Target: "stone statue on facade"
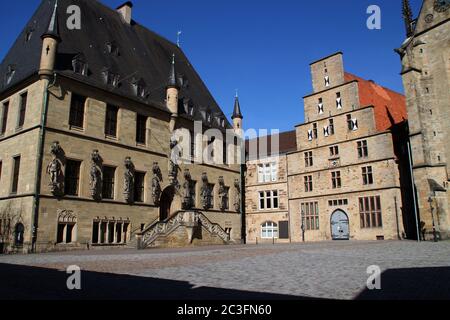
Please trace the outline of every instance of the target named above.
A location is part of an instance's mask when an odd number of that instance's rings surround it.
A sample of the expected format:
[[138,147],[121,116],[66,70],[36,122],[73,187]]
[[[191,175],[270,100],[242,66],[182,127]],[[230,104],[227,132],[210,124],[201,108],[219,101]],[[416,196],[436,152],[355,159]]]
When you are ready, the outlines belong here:
[[102,160],[98,150],[94,150],[91,156],[91,162],[90,179],[91,195],[93,199],[97,200],[101,200],[102,196]]
[[184,173],[185,183],[184,181],[183,188],[183,203],[182,201],[183,206],[183,210],[188,210],[192,209],[194,205],[192,197],[193,193],[192,186],[192,178],[189,169],[186,169]]
[[134,187],[135,169],[134,165],[130,157],[126,157],[124,165],[125,166],[124,181],[124,197],[126,202],[131,203],[133,202]]
[[228,199],[228,191],[225,185],[225,182],[223,176],[219,177],[219,207],[221,211],[226,211],[224,210],[228,209],[227,203]]
[[235,189],[235,196],[234,207],[236,212],[240,212],[241,210],[241,188],[240,181],[239,179],[235,179],[234,185]]
[[50,177],[50,182],[49,186],[51,191],[54,195],[62,195],[64,190],[63,181],[63,176],[62,163],[60,158],[63,154],[63,152],[59,142],[56,141],[52,144],[50,152],[52,156],[52,160],[47,167],[47,172]]
[[170,154],[168,176],[169,174],[170,184],[173,186],[177,186],[178,184],[179,158],[179,150],[178,143],[176,140],[172,139],[170,143]]
[[210,190],[210,188],[208,180],[207,173],[203,173],[202,176],[202,184],[200,196],[201,196],[201,203],[204,210],[210,209],[212,205],[211,202],[211,196],[212,190]]
[[154,204],[158,206],[159,205],[162,192],[161,183],[163,179],[162,176],[161,170],[157,162],[156,161],[153,165],[153,170],[152,168],[153,173],[152,184],[152,196]]

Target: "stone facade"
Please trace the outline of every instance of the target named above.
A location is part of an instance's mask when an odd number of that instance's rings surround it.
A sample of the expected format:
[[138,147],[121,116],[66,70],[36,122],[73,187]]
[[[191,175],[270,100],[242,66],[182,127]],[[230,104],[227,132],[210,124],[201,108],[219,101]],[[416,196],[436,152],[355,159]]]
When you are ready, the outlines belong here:
[[[275,225],[276,241],[319,241],[337,239],[367,240],[398,239],[406,237],[405,226],[410,215],[403,200],[408,198],[408,188],[401,187],[403,161],[399,159],[406,156],[400,151],[403,143],[397,135],[397,127],[403,127],[406,119],[405,101],[403,96],[383,87],[345,72],[342,53],[337,53],[311,64],[314,93],[304,97],[305,123],[298,126],[290,139],[296,140],[296,147],[276,157],[259,159],[250,159],[247,164],[246,194],[247,242],[257,242],[257,238],[268,234],[263,230],[269,221],[271,228]],[[261,210],[259,192],[268,190],[278,190],[279,204],[276,210]],[[258,167],[268,163],[276,163],[278,174],[275,180],[268,183],[258,179]],[[287,223],[288,231],[281,230],[280,223]],[[282,232],[286,239],[280,239]]]
[[409,121],[411,149],[413,161],[414,180],[416,188],[418,214],[427,238],[433,238],[433,227],[437,231],[437,235],[447,239],[450,235],[450,200],[449,185],[450,153],[447,140],[450,133],[450,43],[450,7],[448,3],[430,0],[425,0],[417,19],[413,20],[408,1],[404,1],[404,15],[407,28],[407,38],[401,47],[396,50],[400,55],[402,63],[402,74],[406,97]]
[[[216,234],[226,232],[233,243],[241,242],[242,217],[239,206],[235,206],[234,201],[239,195],[240,165],[223,164],[215,157],[211,163],[179,163],[173,167],[171,143],[175,129],[194,130],[194,120],[181,115],[181,102],[173,104],[172,100],[181,90],[176,79],[173,85],[167,83],[167,101],[145,104],[127,96],[107,91],[63,73],[51,72],[61,57],[58,53],[58,34],[46,32],[43,36],[43,42],[48,48],[49,54],[44,49],[40,65],[39,75],[18,84],[0,94],[0,112],[9,104],[6,132],[0,138],[1,181],[0,186],[0,242],[4,251],[31,252],[111,247],[123,247],[134,244],[136,237],[156,222],[161,223],[183,209],[200,211],[215,227]],[[203,227],[187,245],[224,244]],[[79,96],[84,97],[82,123],[76,126],[70,123],[74,99]],[[202,207],[202,176],[207,177],[213,187],[211,191],[212,205],[207,208]],[[108,119],[107,110],[109,106],[117,106],[116,134],[112,136],[106,133]],[[180,242],[175,244],[178,235],[187,232],[181,229],[156,241],[161,246],[179,246]],[[137,142],[137,115],[145,117],[145,143]],[[106,184],[103,168],[112,168],[114,173],[108,182],[111,189],[110,198],[101,198]],[[26,105],[23,124],[17,127],[20,105]],[[201,141],[196,143],[197,150],[208,145],[207,138],[200,135]],[[185,205],[186,196],[184,186],[189,183],[190,206]],[[20,155],[20,166],[14,170],[14,159]],[[133,195],[142,188],[143,195],[139,200]],[[142,185],[137,185],[137,175],[143,178]],[[11,191],[15,180],[18,185],[17,191]],[[204,126],[204,132],[211,127],[210,123]],[[21,104],[27,92],[27,103]],[[190,177],[188,182],[184,176],[187,171]],[[222,131],[227,128],[223,119]],[[228,150],[239,148],[231,145]],[[174,78],[178,76],[173,69]]]

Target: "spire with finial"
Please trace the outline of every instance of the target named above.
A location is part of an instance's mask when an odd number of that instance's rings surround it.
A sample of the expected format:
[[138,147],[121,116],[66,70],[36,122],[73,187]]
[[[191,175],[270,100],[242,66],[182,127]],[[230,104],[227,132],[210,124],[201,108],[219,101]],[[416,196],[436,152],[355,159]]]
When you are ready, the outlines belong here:
[[243,117],[240,106],[238,92],[236,89],[235,101],[233,114],[232,119],[243,119]]
[[405,24],[407,38],[412,36],[414,31],[413,28],[413,16],[411,6],[409,0],[403,0],[402,11]]
[[58,14],[58,0],[55,0],[55,2],[51,18],[50,19],[48,26],[45,32],[42,36],[42,38],[53,38],[59,41],[60,41],[59,29]]
[[175,61],[175,54],[173,54],[172,57],[171,67],[168,82],[168,86],[171,87],[178,87],[177,82],[176,74]]

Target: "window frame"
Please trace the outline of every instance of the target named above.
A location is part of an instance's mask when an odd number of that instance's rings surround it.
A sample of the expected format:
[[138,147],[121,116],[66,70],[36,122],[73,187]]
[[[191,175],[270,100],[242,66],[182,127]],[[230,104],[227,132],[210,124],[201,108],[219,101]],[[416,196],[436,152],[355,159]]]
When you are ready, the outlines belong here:
[[262,224],[261,225],[261,239],[267,240],[270,239],[278,239],[279,237],[279,228],[278,223],[277,223],[273,221],[267,221]]
[[[102,169],[102,199],[107,200],[115,200],[116,177],[117,171],[117,167],[104,165]],[[109,172],[106,170],[111,170],[110,173],[112,173],[111,179],[105,179],[110,177],[105,173]],[[108,186],[108,190],[106,189]]]
[[136,143],[140,145],[146,145],[147,143],[147,128],[148,116],[143,115],[138,113],[136,117]]
[[118,122],[119,112],[120,108],[117,106],[109,104],[107,104],[105,116],[105,125],[104,130],[105,136],[113,138],[117,138],[118,136]]
[[0,136],[4,136],[6,132],[8,120],[8,116],[9,112],[10,101],[9,100],[2,103],[2,109],[0,127]]
[[[64,195],[67,196],[78,197],[80,194],[80,187],[81,171],[82,161],[71,159],[67,159],[64,170]],[[72,169],[71,164],[76,164],[78,168],[76,171],[70,171],[69,173],[69,168]]]
[[70,105],[69,112],[69,127],[71,128],[75,128],[83,130],[85,126],[85,113],[87,97],[84,96],[74,92],[72,92]]
[[26,118],[27,107],[28,101],[28,93],[27,91],[20,93],[19,111],[18,115],[17,128],[18,130],[22,129],[25,124]]
[[278,190],[267,190],[265,191],[259,191],[258,193],[259,205],[259,210],[279,210],[280,206],[280,195]]

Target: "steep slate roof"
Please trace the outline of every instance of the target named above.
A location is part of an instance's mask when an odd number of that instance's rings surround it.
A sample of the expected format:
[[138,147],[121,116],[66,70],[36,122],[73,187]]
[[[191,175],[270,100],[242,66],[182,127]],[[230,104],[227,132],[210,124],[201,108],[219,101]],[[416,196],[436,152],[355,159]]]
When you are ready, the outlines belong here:
[[[225,119],[226,128],[231,128],[230,123],[181,49],[171,42],[133,21],[128,25],[122,19],[119,13],[95,0],[59,0],[58,4],[59,30],[62,41],[59,45],[55,68],[57,72],[85,83],[141,102],[168,111],[164,103],[166,87],[168,83],[173,53],[175,55],[176,67],[181,89],[180,100],[188,99],[195,109],[194,120],[204,120],[204,111],[211,112],[212,116]],[[41,35],[45,33],[53,11],[54,1],[42,0],[40,5],[0,65],[0,94],[38,72],[42,45]],[[74,3],[81,8],[81,30],[68,30],[66,23],[67,17],[66,8]],[[72,59],[81,54],[88,64],[88,76],[76,75],[72,69]],[[121,81],[118,88],[106,85],[101,73],[106,69],[119,75]],[[144,99],[134,95],[133,83],[138,82],[145,84],[147,95]],[[113,43],[119,48],[119,55],[110,54],[107,49],[107,43]],[[6,75],[11,65],[15,71],[14,76],[9,84],[6,83]],[[33,31],[31,39],[27,43],[26,36],[29,31]],[[185,113],[181,107],[180,114]]]
[[[267,136],[267,140],[268,156],[272,156],[274,154],[271,149],[271,143],[273,138],[279,139],[279,150],[278,154],[281,155],[286,154],[290,152],[297,151],[297,138],[296,131],[290,131],[286,132],[283,132],[278,135]],[[246,141],[246,150],[247,156],[249,160],[257,160],[259,157],[259,153],[254,155],[254,150],[251,150],[250,145],[250,140],[253,144],[256,140],[258,144],[258,152],[259,150],[259,141],[261,138],[249,140]]]
[[352,74],[345,72],[345,82],[358,80],[358,82],[360,105],[365,106],[373,105],[374,108],[377,130],[381,131],[385,131],[391,128],[393,125],[398,124],[408,119],[407,113],[405,96],[401,94],[379,85],[372,81],[366,80]]

